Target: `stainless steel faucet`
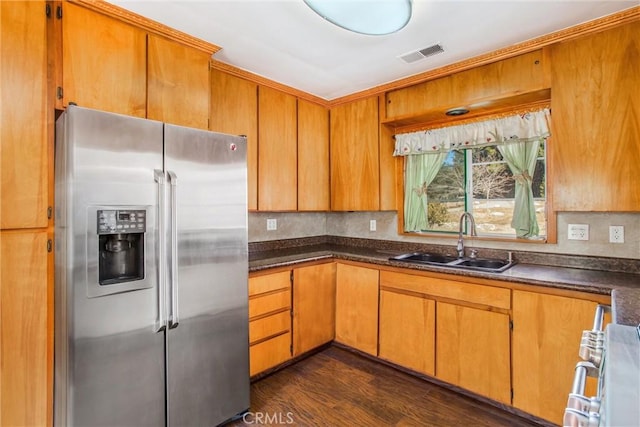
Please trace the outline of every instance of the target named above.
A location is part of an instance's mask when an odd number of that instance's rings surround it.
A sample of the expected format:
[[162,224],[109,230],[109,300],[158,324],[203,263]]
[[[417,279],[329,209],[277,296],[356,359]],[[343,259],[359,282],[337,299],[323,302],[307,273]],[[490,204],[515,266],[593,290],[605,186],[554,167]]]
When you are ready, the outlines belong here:
[[473,216],[470,212],[464,212],[461,216],[459,222],[459,236],[456,249],[457,249],[458,257],[463,259],[464,255],[464,251],[463,228],[466,219],[468,219],[471,228],[470,233],[471,237],[477,236],[475,220]]

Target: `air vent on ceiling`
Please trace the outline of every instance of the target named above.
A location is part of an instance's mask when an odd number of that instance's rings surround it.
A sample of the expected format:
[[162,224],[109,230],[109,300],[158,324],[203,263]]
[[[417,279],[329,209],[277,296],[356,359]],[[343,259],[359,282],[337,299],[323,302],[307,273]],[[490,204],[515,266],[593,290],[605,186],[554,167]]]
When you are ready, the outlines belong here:
[[439,44],[434,44],[434,45],[421,49],[404,54],[399,56],[400,59],[407,63],[413,63],[423,59],[430,56],[444,52],[443,47]]

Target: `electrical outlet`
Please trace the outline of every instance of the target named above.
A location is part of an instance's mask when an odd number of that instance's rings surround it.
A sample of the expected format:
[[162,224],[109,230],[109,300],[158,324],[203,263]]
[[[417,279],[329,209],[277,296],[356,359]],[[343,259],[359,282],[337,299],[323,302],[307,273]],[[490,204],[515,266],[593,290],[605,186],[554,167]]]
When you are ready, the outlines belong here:
[[372,219],[371,221],[370,219],[370,228],[369,226],[370,231],[376,231],[377,227],[377,225],[376,220]]
[[568,240],[580,240],[589,241],[589,224],[568,224]]
[[611,225],[613,226],[609,226],[609,242],[612,243],[624,243],[624,226],[615,226]]
[[267,219],[267,231],[272,231],[277,230],[277,219]]

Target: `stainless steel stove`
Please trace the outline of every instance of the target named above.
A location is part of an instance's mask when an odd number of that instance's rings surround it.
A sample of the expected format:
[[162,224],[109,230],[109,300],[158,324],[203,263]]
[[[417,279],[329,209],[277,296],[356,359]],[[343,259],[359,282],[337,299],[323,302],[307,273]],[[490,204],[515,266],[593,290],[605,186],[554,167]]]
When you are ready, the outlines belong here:
[[[577,364],[573,385],[564,415],[564,426],[581,427],[610,426],[620,427],[629,426],[635,427],[640,426],[640,327],[615,324],[610,324],[602,331],[602,317],[607,308],[599,305],[593,330],[583,332],[580,355],[585,360]],[[587,376],[598,377],[598,389],[597,396],[591,397],[583,396]]]

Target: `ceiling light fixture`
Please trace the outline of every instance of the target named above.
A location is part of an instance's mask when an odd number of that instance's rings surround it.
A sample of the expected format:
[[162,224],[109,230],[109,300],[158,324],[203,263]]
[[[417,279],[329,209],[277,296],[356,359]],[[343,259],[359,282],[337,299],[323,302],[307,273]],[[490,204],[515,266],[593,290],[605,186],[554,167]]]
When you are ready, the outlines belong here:
[[324,19],[338,26],[353,32],[369,35],[384,35],[396,32],[406,26],[411,16],[412,10],[412,0],[378,0],[374,1],[354,0],[303,0],[310,8]]
[[448,116],[458,116],[463,115],[469,113],[469,110],[465,108],[461,107],[457,107],[459,108],[453,108],[449,110],[448,110],[444,113]]

